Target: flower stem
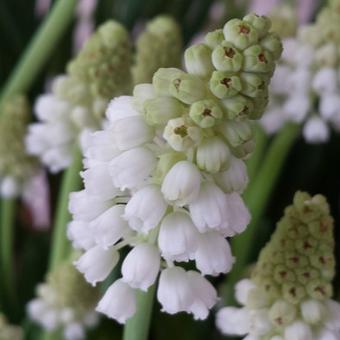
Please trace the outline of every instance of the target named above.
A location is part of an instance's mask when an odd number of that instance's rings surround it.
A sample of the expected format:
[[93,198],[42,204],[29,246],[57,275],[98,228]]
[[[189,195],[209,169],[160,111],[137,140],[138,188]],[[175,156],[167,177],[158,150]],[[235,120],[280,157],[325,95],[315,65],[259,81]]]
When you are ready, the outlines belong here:
[[153,302],[156,288],[156,284],[152,285],[146,293],[139,291],[137,293],[137,309],[136,313],[132,318],[128,320],[124,328],[123,340],[147,340],[148,338],[152,312]]
[[77,146],[74,152],[73,157],[73,161],[71,165],[64,173],[58,199],[52,238],[52,245],[50,257],[49,270],[53,269],[69,255],[70,247],[69,241],[67,240],[66,233],[67,224],[71,218],[68,208],[69,193],[79,190],[81,183],[81,178],[79,174],[82,168],[82,156],[80,151]]
[[13,258],[14,236],[13,238],[15,225],[14,224],[15,217],[16,199],[3,199],[1,203],[0,220],[0,274],[2,285],[1,289],[3,302],[8,308],[10,310],[15,309],[16,303],[16,298],[14,282],[14,263]]
[[5,98],[14,94],[26,92],[51,54],[59,39],[65,31],[73,18],[74,9],[77,3],[77,0],[58,0],[49,14],[31,41],[23,56],[18,63],[2,91],[0,99],[0,107]]
[[274,139],[272,143],[269,147],[264,158],[262,165],[245,193],[244,198],[252,216],[251,222],[244,233],[233,238],[232,243],[233,254],[236,258],[236,263],[228,278],[227,282],[228,286],[224,295],[227,303],[233,303],[233,287],[244,273],[251,253],[251,246],[259,229],[259,221],[265,210],[271,194],[279,177],[281,169],[288,155],[291,148],[299,134],[299,126],[294,124],[288,123]]

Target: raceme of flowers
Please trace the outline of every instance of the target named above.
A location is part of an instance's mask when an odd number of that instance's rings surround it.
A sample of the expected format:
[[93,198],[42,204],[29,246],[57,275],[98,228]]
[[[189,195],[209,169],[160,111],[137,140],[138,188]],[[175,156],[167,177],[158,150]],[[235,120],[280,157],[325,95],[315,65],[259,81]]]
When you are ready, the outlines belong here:
[[320,195],[312,196],[302,192],[296,192],[292,205],[286,208],[284,216],[278,223],[277,228],[270,241],[261,252],[250,279],[241,280],[236,286],[236,297],[242,308],[227,307],[220,310],[217,315],[217,325],[223,333],[244,336],[248,339],[303,340],[340,340],[340,304],[332,299],[332,282],[335,272],[333,222],[326,199]]
[[109,101],[112,97],[131,93],[133,81],[151,80],[153,72],[161,66],[175,66],[179,65],[181,40],[177,23],[169,17],[162,16],[152,20],[148,26],[148,31],[142,34],[137,44],[136,60],[133,68],[133,55],[129,35],[123,26],[113,21],[104,22],[85,44],[79,54],[68,66],[68,71],[66,75],[60,76],[53,81],[51,93],[41,95],[36,102],[35,112],[40,122],[31,124],[27,138],[27,148],[29,152],[40,157],[42,163],[49,167],[51,172],[57,172],[68,167],[72,160],[74,147],[77,143],[81,132],[87,129],[96,129],[102,126],[105,109]]
[[340,74],[339,70],[340,24],[340,0],[333,0],[319,13],[316,23],[309,26],[303,26],[299,28],[297,37],[283,39],[284,51],[281,60],[276,69],[271,86],[269,106],[261,121],[264,128],[268,133],[274,133],[278,130],[288,121],[304,123],[303,134],[306,141],[312,143],[326,142],[329,138],[330,132],[329,126],[333,127],[336,131],[340,131]]
[[[236,19],[227,22],[224,28],[207,34],[205,42],[188,48],[185,53],[186,72],[173,68],[161,68],[154,75],[152,83],[136,85],[133,97],[123,96],[112,100],[106,112],[108,121],[104,129],[83,137],[85,171],[82,175],[86,189],[71,194],[69,208],[74,218],[67,231],[75,247],[85,251],[75,264],[93,286],[106,278],[118,262],[120,249],[128,245],[132,248],[124,260],[121,268],[122,276],[109,287],[97,306],[97,310],[123,323],[136,312],[136,290],[147,291],[156,281],[159,274],[157,296],[163,311],[172,314],[182,311],[193,314],[195,319],[205,319],[218,298],[215,289],[204,276],[209,275],[215,276],[230,271],[234,261],[227,238],[242,232],[249,222],[249,214],[240,195],[247,185],[246,167],[243,161],[252,151],[255,143],[250,120],[260,117],[266,105],[268,83],[282,48],[279,38],[268,31],[270,24],[269,19],[252,14],[242,20]],[[196,270],[185,271],[179,263],[195,261]]]
[[97,128],[101,126],[102,117],[109,99],[113,96],[125,93],[131,88],[131,77],[130,73],[131,57],[131,50],[127,31],[118,23],[110,21],[100,26],[97,30],[85,44],[76,59],[69,64],[67,74],[56,78],[53,82],[51,93],[41,95],[38,99],[35,106],[35,112],[39,121],[30,125],[26,141],[28,152],[40,157],[42,163],[49,167],[50,171],[57,172],[69,166],[72,160],[73,150],[81,130],[88,128]]
[[27,101],[23,96],[18,95],[6,99],[1,109],[0,126],[0,195],[3,197],[14,197],[22,193],[25,188],[25,186],[35,173],[37,169],[37,160],[33,157],[26,154],[24,139],[26,132],[29,119],[29,105]]
[[71,263],[63,263],[47,275],[47,282],[40,284],[37,288],[37,297],[29,302],[27,308],[28,314],[31,319],[36,322],[47,331],[62,330],[65,340],[80,340],[85,338],[85,330],[94,326],[98,323],[98,314],[94,312],[94,308],[99,295],[98,289],[94,288],[85,281],[82,276],[74,267]]

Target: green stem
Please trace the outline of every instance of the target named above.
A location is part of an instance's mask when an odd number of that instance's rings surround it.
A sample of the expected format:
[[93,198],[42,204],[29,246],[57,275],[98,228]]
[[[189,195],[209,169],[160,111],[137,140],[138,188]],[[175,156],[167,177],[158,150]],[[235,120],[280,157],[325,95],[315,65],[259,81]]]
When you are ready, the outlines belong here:
[[75,7],[77,3],[77,0],[58,0],[48,16],[39,29],[14,70],[1,93],[0,101],[0,105],[7,96],[18,93],[26,92],[50,56],[58,41],[65,31],[72,20]]
[[16,305],[16,296],[14,282],[14,260],[13,262],[14,232],[15,225],[14,223],[15,217],[16,199],[3,199],[1,203],[0,220],[0,257],[0,274],[2,285],[1,292],[2,290],[2,298],[4,301],[4,305],[8,307],[8,309],[13,310]]
[[81,153],[77,148],[74,152],[72,165],[67,169],[63,175],[61,187],[58,198],[57,207],[53,229],[51,254],[50,257],[49,270],[51,270],[69,255],[70,245],[67,239],[66,234],[67,223],[70,221],[71,217],[68,208],[69,193],[79,190],[81,183],[81,178],[79,174],[82,168],[82,157]]
[[234,302],[233,297],[233,288],[236,282],[241,278],[245,271],[245,268],[248,263],[251,252],[251,245],[259,231],[259,221],[265,210],[274,187],[278,179],[283,165],[288,155],[291,148],[300,132],[299,125],[287,124],[274,139],[265,156],[263,163],[253,181],[249,186],[244,196],[245,201],[250,211],[252,218],[251,222],[244,233],[232,239],[232,248],[233,254],[236,258],[236,263],[232,271],[228,277],[228,286],[225,295],[226,302],[230,303]]
[[136,313],[132,318],[128,320],[124,328],[123,340],[147,340],[148,338],[152,312],[153,302],[155,293],[156,285],[151,286],[146,293],[139,291],[137,293],[137,309]]
[[254,151],[249,160],[248,159],[246,163],[247,165],[248,175],[250,180],[252,181],[256,176],[257,171],[263,159],[268,140],[268,137],[266,133],[262,127],[258,124],[257,124],[255,128],[255,133],[256,147]]

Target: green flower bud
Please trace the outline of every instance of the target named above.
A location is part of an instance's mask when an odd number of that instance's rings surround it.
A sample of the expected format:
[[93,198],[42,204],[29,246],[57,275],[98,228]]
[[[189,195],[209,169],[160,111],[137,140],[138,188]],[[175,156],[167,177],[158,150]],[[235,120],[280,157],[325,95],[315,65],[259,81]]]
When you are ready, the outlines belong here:
[[160,97],[162,96],[146,100],[144,104],[144,110],[147,123],[151,125],[163,125],[167,123],[170,119],[175,118],[180,116],[184,113],[185,109],[184,105],[176,99],[171,97]]
[[315,52],[315,62],[322,67],[327,67],[335,68],[337,67],[338,57],[338,47],[333,43],[329,43],[319,47]]
[[143,110],[144,105],[145,101],[149,99],[156,98],[156,95],[155,90],[152,84],[139,84],[134,87],[133,91],[133,95],[134,103],[138,109]]
[[165,16],[159,16],[148,23],[146,29],[139,37],[136,44],[136,60],[132,71],[135,84],[151,82],[153,74],[161,67],[176,67],[180,66],[181,60],[181,54],[182,40],[179,26],[171,17]]
[[199,143],[201,139],[201,130],[196,126],[190,126],[187,122],[183,117],[173,119],[169,120],[164,130],[163,136],[172,148],[177,151],[186,151]]
[[248,118],[253,120],[258,119],[262,116],[268,104],[269,99],[268,95],[268,91],[267,86],[264,91],[259,94],[258,96],[253,99],[253,103],[254,103],[252,110],[249,112],[248,117]]
[[267,88],[268,86],[268,80],[266,75],[259,75],[251,73],[243,72],[240,76],[242,87],[241,93],[252,98],[255,98],[262,95]]
[[258,42],[258,33],[256,29],[252,25],[247,22],[243,20],[237,19],[233,19],[228,21],[225,25],[223,29],[225,40],[231,43],[236,47],[243,50],[252,45]]
[[248,116],[252,111],[254,107],[254,105],[252,101],[244,96],[240,95],[236,95],[236,96],[222,100],[222,104],[226,112],[227,116],[228,119],[233,120],[240,120],[244,118],[247,118]]
[[154,174],[153,179],[155,179],[156,184],[157,183],[162,183],[163,180],[166,175],[173,166],[175,164],[178,162],[186,159],[186,155],[183,153],[173,151],[171,152],[164,153],[159,156],[159,160],[157,164],[157,167]]
[[233,147],[236,147],[245,143],[254,138],[254,134],[252,124],[246,120],[244,121],[227,121],[220,125],[219,129],[220,131],[227,140],[229,144]]
[[207,45],[203,44],[198,44],[190,47],[186,49],[184,56],[186,69],[187,69],[188,73],[194,74],[200,77],[204,78],[210,76],[214,69],[211,59],[211,55],[212,51]]
[[130,43],[128,33],[123,26],[116,22],[112,21],[108,21],[99,27],[86,43],[75,59],[68,66],[68,71],[72,77],[78,78],[83,82],[89,85],[94,96],[101,96],[107,99],[124,94],[130,91],[132,83],[131,78],[131,64],[132,60]]
[[[269,280],[280,287],[281,297],[284,301],[295,305],[300,304],[307,298],[322,300],[330,298],[332,294],[332,287],[331,282],[334,277],[335,262],[334,257],[334,242],[332,230],[333,226],[328,205],[324,197],[320,195],[312,197],[306,193],[296,192],[292,205],[285,209],[285,214],[279,223],[270,241],[262,251],[252,277],[259,286]],[[263,269],[267,263],[273,268],[271,273]],[[284,262],[275,255],[279,252],[284,255]],[[320,231],[323,237],[318,236]]]
[[202,80],[198,77],[194,75],[188,74],[183,72],[182,74],[171,80],[169,88],[169,93],[173,96],[181,101],[186,104],[191,104],[195,102],[205,98],[206,94],[206,89],[205,85]]
[[210,90],[215,96],[221,99],[231,97],[235,95],[241,91],[241,82],[239,77],[231,73],[226,72],[222,71],[214,71],[210,79],[209,86]]
[[250,140],[236,147],[232,148],[232,152],[235,157],[242,159],[247,159],[253,152],[255,148],[256,144],[255,140],[253,139]]
[[296,9],[289,5],[284,4],[276,7],[270,14],[270,18],[272,25],[271,31],[276,33],[282,38],[290,37],[295,36],[298,25],[298,20],[297,13]]
[[243,57],[241,53],[230,43],[224,40],[222,43],[215,47],[212,53],[212,62],[216,69],[218,70],[232,72],[238,72],[242,67],[243,61]]
[[297,314],[297,311],[295,306],[283,300],[277,300],[272,306],[269,311],[269,317],[272,323],[277,326],[279,327],[286,326],[293,322],[296,318]]
[[260,16],[254,13],[252,13],[247,15],[242,19],[245,21],[249,23],[257,30],[258,36],[260,38],[264,37],[268,32],[271,26],[271,21],[268,17],[264,16]]
[[218,120],[222,119],[223,115],[223,112],[219,106],[214,100],[206,99],[193,103],[190,108],[189,115],[192,120],[198,125],[203,128],[210,128],[214,126]]
[[259,287],[250,290],[248,294],[246,304],[248,308],[254,309],[263,308],[269,306],[271,301],[268,295],[265,290]]
[[270,52],[275,60],[279,59],[282,53],[283,49],[282,43],[280,37],[275,33],[270,33],[267,35],[261,40],[260,45],[266,50]]
[[207,33],[205,37],[205,42],[212,50],[224,41],[224,37],[223,30],[221,29],[217,29],[217,30]]
[[176,68],[160,68],[153,76],[152,83],[154,87],[156,94],[166,96],[170,95],[170,90],[169,92],[170,86],[172,81],[177,78],[182,76],[182,75],[186,73]]
[[244,59],[243,70],[247,72],[272,72],[275,66],[272,54],[265,49],[259,45],[254,45],[244,50]]
[[1,109],[2,113],[0,119],[0,177],[12,177],[21,184],[21,183],[34,174],[38,164],[36,159],[26,153],[26,148],[24,140],[26,135],[27,125],[29,121],[30,110],[28,102],[24,96],[18,95],[7,98]]
[[206,171],[210,173],[216,173],[225,170],[229,167],[231,158],[231,152],[226,144],[221,138],[217,137],[212,137],[204,140],[197,148],[196,160],[198,166],[201,170]]

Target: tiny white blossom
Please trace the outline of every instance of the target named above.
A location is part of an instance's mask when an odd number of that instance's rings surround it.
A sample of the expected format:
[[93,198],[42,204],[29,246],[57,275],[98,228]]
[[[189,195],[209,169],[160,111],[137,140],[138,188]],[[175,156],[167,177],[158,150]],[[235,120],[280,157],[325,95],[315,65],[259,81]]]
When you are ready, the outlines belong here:
[[304,126],[303,130],[303,134],[306,140],[311,143],[318,143],[327,141],[329,139],[329,135],[330,133],[328,128],[326,124],[323,120],[318,117],[313,117],[308,120]]

